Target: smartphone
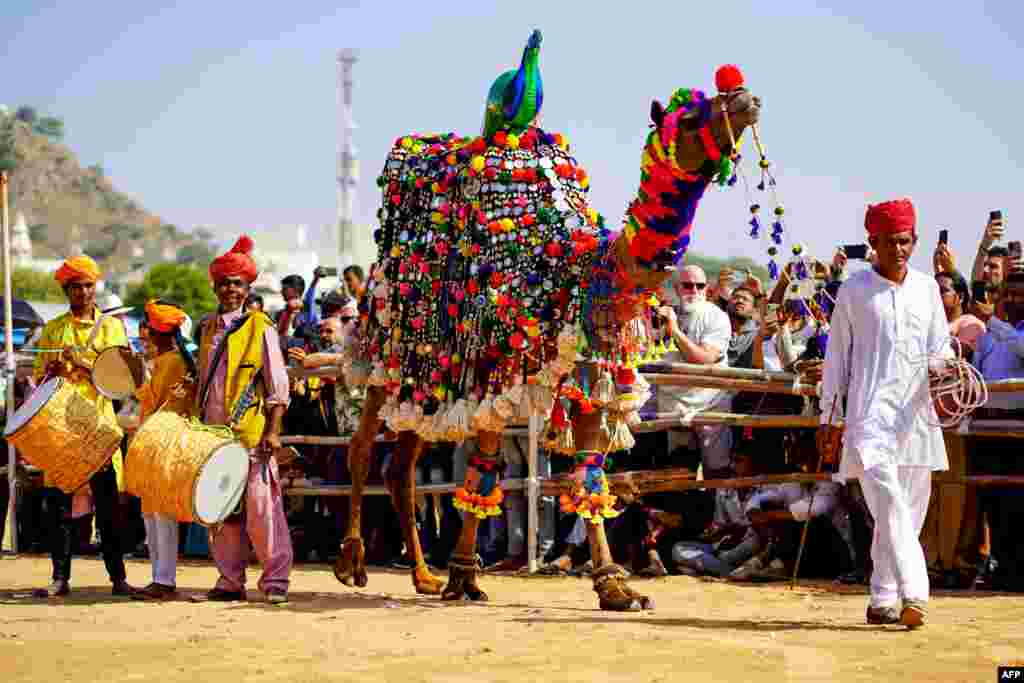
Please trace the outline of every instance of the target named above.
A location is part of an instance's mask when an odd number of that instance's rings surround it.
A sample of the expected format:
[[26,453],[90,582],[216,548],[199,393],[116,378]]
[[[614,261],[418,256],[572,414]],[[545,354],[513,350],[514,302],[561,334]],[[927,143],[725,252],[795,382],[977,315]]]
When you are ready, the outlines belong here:
[[948,245],[948,236],[949,232],[946,228],[939,231],[939,244],[944,245]]
[[1002,214],[1001,210],[994,210],[990,211],[989,220],[992,221],[1002,221]]
[[1022,257],[1022,243],[1019,241],[1011,241],[1007,243],[1008,257],[1014,260],[1020,260]]
[[864,244],[852,244],[850,245],[843,245],[842,249],[847,258],[851,260],[865,260],[868,252],[868,245]]
[[978,303],[987,303],[988,299],[988,295],[987,284],[982,281],[974,281],[972,284],[972,300]]

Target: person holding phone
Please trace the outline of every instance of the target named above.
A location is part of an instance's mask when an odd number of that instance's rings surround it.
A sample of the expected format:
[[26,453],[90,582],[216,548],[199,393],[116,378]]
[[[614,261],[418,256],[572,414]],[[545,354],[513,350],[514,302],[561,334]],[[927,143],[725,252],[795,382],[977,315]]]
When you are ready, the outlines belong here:
[[999,244],[1005,236],[1005,222],[1001,211],[996,210],[991,212],[980,242],[971,273],[972,281],[984,281],[994,288],[998,287],[1004,282],[1006,270],[1020,268],[1021,264],[1019,258],[1014,264],[1008,264],[1008,250]]
[[944,229],[939,231],[939,237],[933,257],[933,266],[935,274],[944,273],[951,273],[956,271],[956,261],[953,253],[949,247],[948,242],[948,230]]
[[900,623],[912,629],[925,624],[929,594],[929,580],[924,552],[919,540],[931,494],[931,471],[948,469],[946,449],[929,394],[929,375],[912,359],[951,354],[948,323],[935,279],[908,267],[917,240],[915,208],[908,198],[869,206],[864,220],[870,244],[877,254],[877,266],[852,275],[838,292],[826,354],[821,395],[821,425],[818,435],[819,450],[824,461],[834,462],[840,454],[838,479],[859,479],[864,498],[875,521],[872,555],[871,597],[866,613],[867,623],[877,625]]

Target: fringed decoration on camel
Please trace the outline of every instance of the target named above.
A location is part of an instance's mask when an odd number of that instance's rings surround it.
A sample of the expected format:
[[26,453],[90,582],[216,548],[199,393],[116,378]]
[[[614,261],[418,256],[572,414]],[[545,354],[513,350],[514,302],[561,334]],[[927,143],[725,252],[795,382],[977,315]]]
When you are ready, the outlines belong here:
[[464,486],[456,490],[453,504],[459,510],[473,514],[481,519],[502,514],[500,505],[503,500],[503,492],[500,486],[500,475],[505,463],[498,457],[480,453],[469,460]]
[[576,465],[571,477],[571,491],[560,496],[561,511],[567,514],[575,513],[594,524],[601,524],[604,519],[617,517],[621,512],[615,508],[617,497],[610,493],[608,481],[605,475],[605,468],[610,466],[610,459],[606,454],[593,451],[582,451],[575,454]]

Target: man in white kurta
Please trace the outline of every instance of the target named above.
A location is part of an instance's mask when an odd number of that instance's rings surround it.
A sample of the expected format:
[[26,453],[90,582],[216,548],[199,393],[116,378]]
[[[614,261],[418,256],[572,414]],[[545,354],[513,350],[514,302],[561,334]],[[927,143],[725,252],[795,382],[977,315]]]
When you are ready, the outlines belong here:
[[[945,448],[929,393],[928,356],[948,353],[948,327],[935,278],[906,267],[916,241],[914,210],[908,199],[869,207],[866,220],[869,238],[879,257],[878,266],[853,275],[840,289],[831,322],[822,387],[822,424],[828,426],[833,405],[832,424],[845,421],[839,479],[858,478],[875,524],[871,553],[873,564],[868,622],[873,624],[902,623],[914,629],[924,623],[929,587],[925,558],[918,538],[926,516],[931,486],[931,472],[949,468]],[[828,435],[838,433],[823,425],[820,443],[826,452],[835,447]]]

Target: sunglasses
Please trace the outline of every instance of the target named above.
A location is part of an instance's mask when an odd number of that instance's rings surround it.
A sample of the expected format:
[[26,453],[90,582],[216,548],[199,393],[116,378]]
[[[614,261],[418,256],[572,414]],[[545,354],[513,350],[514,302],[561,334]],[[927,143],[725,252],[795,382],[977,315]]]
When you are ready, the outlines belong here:
[[343,323],[346,323],[351,321],[354,320],[354,316],[341,316],[340,319]]
[[692,282],[681,282],[680,285],[682,289],[687,290],[704,290],[706,286],[706,283],[700,282],[696,283]]

